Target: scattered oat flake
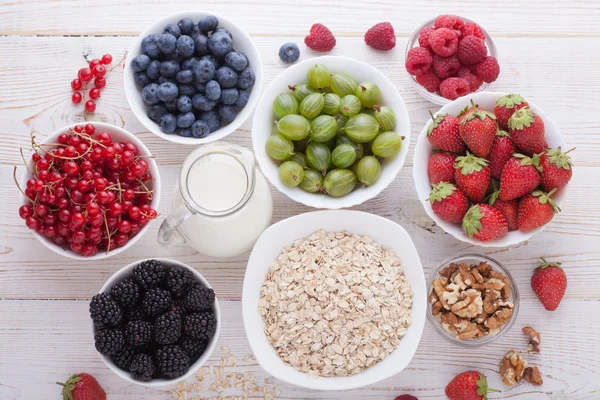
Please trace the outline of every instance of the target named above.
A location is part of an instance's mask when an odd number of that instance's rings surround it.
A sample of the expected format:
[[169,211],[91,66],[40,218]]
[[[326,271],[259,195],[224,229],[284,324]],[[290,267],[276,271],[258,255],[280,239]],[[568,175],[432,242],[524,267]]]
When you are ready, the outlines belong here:
[[221,350],[223,354],[229,355],[230,353],[230,349],[228,347],[224,346],[220,348],[222,349]]
[[244,362],[248,362],[253,360],[253,355],[248,355],[244,358]]

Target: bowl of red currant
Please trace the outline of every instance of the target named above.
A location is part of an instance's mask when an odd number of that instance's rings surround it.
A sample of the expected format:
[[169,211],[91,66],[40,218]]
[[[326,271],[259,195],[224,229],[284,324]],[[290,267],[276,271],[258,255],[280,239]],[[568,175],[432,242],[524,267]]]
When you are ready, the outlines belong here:
[[71,124],[53,133],[40,142],[32,135],[31,142],[31,155],[23,154],[25,169],[20,181],[15,177],[21,197],[20,216],[42,244],[56,253],[75,259],[103,259],[119,253],[130,247],[146,233],[150,221],[157,217],[161,190],[160,177],[156,163],[147,147],[131,133],[119,127],[105,123],[94,122],[85,124]]

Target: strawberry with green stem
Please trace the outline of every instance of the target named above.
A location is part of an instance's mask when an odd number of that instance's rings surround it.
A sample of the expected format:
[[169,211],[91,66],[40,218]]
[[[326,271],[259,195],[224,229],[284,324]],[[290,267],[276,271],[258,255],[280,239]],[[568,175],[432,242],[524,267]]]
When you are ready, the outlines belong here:
[[531,277],[531,285],[532,289],[546,310],[553,311],[557,309],[567,289],[567,278],[560,262],[549,262],[542,258]]
[[519,230],[524,231],[530,231],[540,227],[550,222],[556,213],[561,211],[554,201],[551,197],[557,189],[552,189],[549,193],[545,193],[539,190],[534,191],[529,195],[525,196],[520,200],[519,204],[517,221]]
[[489,153],[487,157],[488,158],[492,177],[499,180],[501,176],[503,168],[508,161],[517,150],[517,149],[512,140],[509,133],[503,130],[498,130],[494,139]]
[[439,114],[435,116],[429,111],[432,121],[427,132],[427,137],[430,143],[436,148],[458,154],[462,153],[466,150],[466,146],[459,134],[459,122],[457,118],[452,115],[446,114]]
[[95,378],[91,375],[86,373],[81,373],[70,376],[66,383],[57,382],[57,384],[63,387],[62,394],[64,400],[106,400],[106,393]]
[[544,123],[541,117],[533,112],[528,106],[516,110],[508,122],[509,132],[516,146],[529,156],[535,154],[539,154],[544,152],[548,146],[545,137],[545,128]]
[[493,113],[483,110],[478,110],[474,102],[471,99],[472,110],[463,116],[459,126],[459,130],[460,136],[467,145],[471,152],[480,157],[486,157],[489,153],[495,136],[497,131],[497,127],[496,118]]
[[497,119],[499,126],[503,129],[508,129],[508,122],[516,110],[529,106],[528,102],[521,96],[517,94],[507,94],[499,99],[495,104],[494,109],[494,113]]
[[539,156],[536,154],[531,158],[518,153],[513,155],[504,166],[500,179],[500,189],[499,198],[506,201],[518,198],[529,193],[537,187],[540,183],[541,178],[540,174],[541,170]]
[[484,242],[491,241],[501,238],[508,233],[508,224],[504,216],[495,208],[487,204],[476,204],[469,209],[465,215],[462,222],[462,229],[468,236]]
[[517,199],[509,200],[501,200],[499,197],[499,190],[496,189],[495,181],[492,181],[494,189],[494,191],[489,197],[489,204],[500,212],[505,218],[508,224],[508,230],[513,231],[518,230],[517,215],[518,217],[518,207],[519,203]]
[[549,191],[553,189],[559,189],[567,185],[572,176],[572,161],[568,154],[575,149],[573,148],[563,153],[560,146],[556,149],[548,149],[540,157],[540,165],[542,169],[541,180],[541,186],[544,191]]
[[488,400],[487,393],[500,392],[499,390],[488,387],[486,376],[478,371],[467,371],[455,376],[445,389],[446,396],[451,400]]
[[430,157],[428,161],[428,176],[430,184],[434,185],[443,182],[455,183],[454,171],[455,173],[454,165],[456,156],[452,153],[440,151],[441,152],[434,152]]
[[451,183],[443,182],[434,186],[428,199],[426,200],[431,203],[432,209],[437,216],[443,220],[455,223],[461,223],[465,214],[470,206],[467,198],[461,190]]
[[454,165],[455,171],[455,181],[458,188],[463,191],[466,196],[474,203],[478,203],[484,200],[487,189],[490,183],[491,175],[487,160],[475,156],[468,152],[466,156],[457,157]]

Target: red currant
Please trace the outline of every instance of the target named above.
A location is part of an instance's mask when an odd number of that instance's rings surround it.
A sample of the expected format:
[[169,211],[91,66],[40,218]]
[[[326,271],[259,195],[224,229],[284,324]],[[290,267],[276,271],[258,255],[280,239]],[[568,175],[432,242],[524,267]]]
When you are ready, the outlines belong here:
[[149,219],[154,219],[158,216],[158,212],[156,210],[152,209],[151,209],[146,213],[146,217]]
[[88,100],[85,104],[85,108],[87,112],[91,113],[95,111],[96,107],[96,103],[94,101],[90,100]]
[[98,192],[96,196],[99,203],[103,205],[106,205],[110,203],[110,196],[108,192],[104,191],[100,192]]
[[95,179],[94,180],[94,185],[95,189],[97,192],[101,192],[105,190],[108,185],[108,180],[107,182],[106,178],[97,178]]
[[120,233],[116,235],[114,239],[116,244],[121,247],[126,245],[129,239],[128,235],[123,233]]
[[58,143],[63,144],[67,144],[69,140],[69,136],[67,134],[63,133],[58,136]]
[[115,153],[115,149],[113,146],[109,146],[103,149],[103,158],[108,159],[110,159],[114,157],[116,152]]
[[37,171],[48,170],[49,166],[50,166],[49,162],[45,159],[40,159],[36,164]]
[[71,218],[71,211],[67,209],[60,209],[58,213],[58,219],[63,222],[69,222]]
[[105,67],[102,65],[96,65],[92,70],[93,75],[96,77],[97,77],[101,78],[105,76],[107,71]]
[[[62,210],[63,209],[67,209],[70,205],[70,201],[66,198],[62,197],[64,198],[60,198],[57,203],[58,208]],[[65,189],[63,188],[62,188],[63,190]]]
[[90,81],[93,77],[93,74],[91,69],[89,68],[81,68],[78,72],[78,78],[85,82],[86,82]]
[[140,217],[141,213],[139,207],[135,206],[133,206],[128,209],[128,213],[129,217],[133,220],[138,220]]
[[84,194],[80,191],[76,189],[71,192],[70,195],[71,200],[76,203],[82,203],[84,199]]
[[122,153],[121,160],[124,164],[129,166],[129,165],[133,163],[135,159],[135,155],[130,150],[126,150]]
[[73,128],[73,132],[74,131],[78,133],[82,133],[83,131],[83,127],[81,125],[77,125]]
[[103,225],[104,221],[104,217],[100,212],[99,214],[91,216],[90,216],[89,220],[92,227],[99,227]]
[[22,219],[26,219],[33,214],[33,207],[30,205],[22,205],[19,209],[19,214]]
[[49,210],[47,206],[43,204],[38,204],[35,208],[35,214],[40,217],[41,217],[45,216],[48,212]]
[[108,146],[112,145],[113,141],[112,142],[112,137],[109,133],[105,132],[101,132],[103,133],[98,134],[96,138],[96,140],[103,144],[104,146]]
[[131,228],[130,235],[134,236],[134,235],[138,234],[141,230],[141,228],[140,224],[139,224],[135,222],[131,223]]
[[50,225],[45,227],[44,234],[48,237],[53,238],[57,233],[57,229],[54,225]]
[[95,202],[89,202],[91,203],[87,204],[87,211],[88,215],[92,216],[97,214],[101,212],[101,209],[99,205]]
[[113,58],[112,57],[110,54],[104,54],[101,59],[102,64],[107,65],[111,64]]
[[29,229],[36,230],[41,226],[41,222],[40,224],[39,220],[32,216],[26,218],[26,225]]
[[90,99],[95,100],[99,98],[101,93],[100,90],[100,89],[93,87],[95,88],[90,89],[89,94]]
[[53,239],[54,243],[58,245],[59,246],[64,246],[67,242],[64,236],[58,235],[60,236],[55,236]]
[[116,228],[119,222],[119,219],[116,217],[108,217],[106,218],[109,229],[113,229]]
[[82,100],[82,96],[80,92],[74,92],[72,96],[72,103],[77,104],[79,104]]
[[81,253],[84,245],[82,243],[78,243],[72,242],[70,245],[71,250],[72,250],[77,253]]
[[89,68],[93,71],[94,67],[101,64],[101,61],[98,59],[92,59],[89,64]]
[[95,78],[94,82],[94,86],[99,89],[106,87],[107,82],[105,78]]
[[97,254],[98,250],[98,247],[93,244],[86,244],[88,245],[84,245],[82,249],[81,254],[86,257],[91,257]]
[[83,214],[78,212],[79,213],[76,213],[72,214],[71,221],[70,220],[71,227],[77,228],[82,227],[85,223],[85,217]]
[[43,181],[39,180],[36,180],[34,186],[33,190],[38,193],[44,192],[43,191],[45,186]]
[[116,202],[111,204],[109,214],[112,216],[116,217],[120,216],[123,212],[123,207],[120,202]]
[[81,89],[82,87],[82,83],[81,79],[77,78],[71,82],[71,86],[73,91],[77,91]]
[[132,227],[130,222],[126,220],[122,220],[118,225],[118,230],[120,233],[124,233],[126,234],[130,232]]
[[67,161],[63,166],[63,170],[67,175],[71,177],[76,176],[79,172],[80,169],[78,164],[76,162],[72,161]]
[[91,123],[89,123],[85,125],[84,129],[86,133],[87,134],[91,136],[92,135],[95,133],[95,126]]
[[[50,176],[50,172],[47,170],[40,170],[38,173],[38,180],[40,180],[44,182],[47,182]],[[47,160],[41,160],[37,162],[40,163],[42,161],[46,161],[47,163]],[[36,165],[37,167],[37,163],[36,162]],[[39,170],[39,167],[38,168]]]
[[126,150],[130,151],[135,155],[139,154],[138,153],[138,149],[136,145],[132,143],[126,143],[124,146],[124,150]]
[[73,233],[72,237],[73,243],[83,243],[86,239],[87,238],[85,232],[82,230],[75,230]]

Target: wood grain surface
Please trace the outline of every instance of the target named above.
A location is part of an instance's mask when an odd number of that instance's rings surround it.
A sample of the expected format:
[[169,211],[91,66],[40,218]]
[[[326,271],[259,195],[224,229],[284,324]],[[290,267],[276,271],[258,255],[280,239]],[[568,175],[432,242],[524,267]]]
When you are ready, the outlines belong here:
[[[379,0],[315,1],[240,0],[167,3],[163,1],[75,0],[58,1],[2,0],[0,4],[0,361],[0,400],[59,399],[60,388],[53,383],[81,371],[93,373],[104,387],[110,400],[171,399],[170,391],[146,388],[126,383],[105,367],[94,348],[88,311],[89,300],[117,269],[138,259],[150,257],[172,257],[193,266],[212,283],[222,304],[223,330],[211,363],[219,363],[224,345],[237,357],[239,365],[230,370],[250,374],[281,389],[281,399],[371,399],[392,400],[401,393],[412,393],[420,399],[443,399],[446,383],[458,372],[475,368],[487,374],[491,385],[503,390],[490,399],[551,399],[562,392],[570,399],[600,400],[600,213],[598,206],[600,171],[600,4],[595,0],[506,0],[502,2]],[[386,74],[395,84],[408,105],[413,137],[407,162],[391,186],[374,199],[354,209],[378,214],[401,224],[409,232],[419,252],[426,276],[447,257],[466,252],[490,254],[509,268],[521,290],[520,314],[512,330],[491,345],[476,349],[465,349],[446,342],[427,324],[418,351],[407,370],[374,386],[345,392],[315,392],[285,384],[265,374],[255,361],[241,361],[251,352],[243,328],[241,313],[241,291],[248,254],[225,260],[210,259],[189,248],[159,249],[155,237],[163,217],[152,223],[149,232],[130,250],[100,262],[80,262],[56,255],[38,243],[18,216],[19,198],[12,179],[13,166],[21,164],[19,148],[27,149],[31,134],[41,138],[67,124],[82,120],[81,109],[70,104],[70,81],[85,63],[82,54],[100,55],[109,52],[118,60],[147,26],[168,13],[196,9],[213,10],[239,23],[253,38],[262,56],[266,85],[285,68],[276,55],[280,45],[288,40],[299,43],[303,59],[318,56],[301,43],[312,22],[322,22],[330,27],[339,41],[332,53],[366,61]],[[438,111],[439,107],[422,99],[410,85],[404,66],[404,48],[412,31],[424,21],[446,11],[474,19],[493,35],[503,73],[489,90],[520,93],[546,111],[558,125],[569,146],[576,147],[573,184],[561,212],[541,234],[514,248],[486,249],[461,243],[434,225],[418,202],[412,179],[412,149],[430,111]],[[122,72],[119,68],[110,76],[93,119],[121,126],[137,135],[156,156],[163,183],[160,211],[164,216],[170,211],[174,180],[184,159],[194,148],[166,142],[146,131],[130,111],[122,89]],[[540,367],[545,385],[505,388],[499,378],[498,365],[504,353],[512,348],[524,350],[528,341],[519,329],[528,324],[542,332],[542,354],[526,358]],[[562,261],[568,276],[568,290],[558,311],[545,312],[529,287],[530,274],[540,255]],[[387,54],[365,47],[362,36],[367,28],[381,20],[390,20],[396,29],[398,46]],[[313,209],[295,203],[273,189],[275,222]],[[226,140],[250,147],[251,118]],[[204,390],[202,396],[216,396]]]

